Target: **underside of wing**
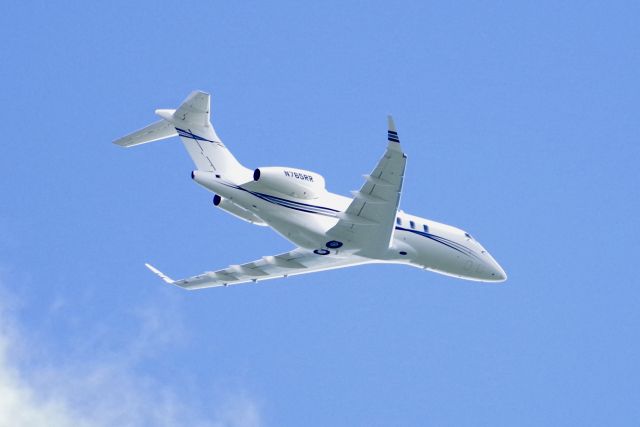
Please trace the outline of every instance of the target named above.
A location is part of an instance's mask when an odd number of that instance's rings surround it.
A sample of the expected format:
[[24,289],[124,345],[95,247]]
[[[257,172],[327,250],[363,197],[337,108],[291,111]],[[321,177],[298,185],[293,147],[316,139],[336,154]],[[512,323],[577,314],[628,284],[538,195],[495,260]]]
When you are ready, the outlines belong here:
[[223,286],[259,281],[346,267],[367,263],[366,259],[352,256],[346,257],[339,257],[332,255],[322,255],[300,248],[275,256],[267,256],[255,261],[243,264],[233,265],[220,270],[208,272],[188,278],[177,280],[172,279],[147,263],[148,268],[166,282],[189,290]]
[[115,144],[125,147],[129,147],[147,143],[164,139],[177,135],[177,132],[171,123],[164,120],[160,120],[146,127],[114,141]]
[[393,119],[389,116],[388,141],[388,146],[383,156],[370,174],[365,176],[365,182],[359,191],[352,192],[354,199],[345,212],[341,215],[341,219],[328,233],[339,239],[348,242],[354,247],[360,247],[363,254],[374,254],[380,251],[385,251],[389,246],[393,234],[395,220],[399,204],[406,164],[406,157],[401,148]]

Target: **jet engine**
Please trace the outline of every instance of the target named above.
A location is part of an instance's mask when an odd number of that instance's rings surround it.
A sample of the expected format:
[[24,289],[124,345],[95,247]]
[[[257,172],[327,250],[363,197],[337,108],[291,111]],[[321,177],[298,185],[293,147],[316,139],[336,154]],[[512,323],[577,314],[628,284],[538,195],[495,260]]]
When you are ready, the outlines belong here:
[[262,167],[254,170],[253,177],[254,181],[267,188],[292,197],[303,199],[315,199],[325,192],[325,181],[322,175],[312,172],[298,169],[283,167]]
[[263,226],[267,225],[264,221],[254,214],[229,200],[225,199],[220,196],[216,194],[213,199],[213,205],[229,213],[238,218],[253,224]]

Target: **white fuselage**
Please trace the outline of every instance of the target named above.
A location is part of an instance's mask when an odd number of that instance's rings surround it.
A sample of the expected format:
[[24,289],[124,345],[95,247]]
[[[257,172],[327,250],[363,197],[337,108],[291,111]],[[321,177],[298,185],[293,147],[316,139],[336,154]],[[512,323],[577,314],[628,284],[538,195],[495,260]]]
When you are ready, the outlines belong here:
[[[499,282],[506,280],[506,273],[482,245],[461,229],[398,211],[394,232],[389,247],[383,252],[371,248],[351,247],[347,244],[337,249],[332,249],[326,244],[332,240],[330,232],[352,201],[351,198],[328,192],[324,192],[313,199],[301,199],[275,192],[250,179],[239,184],[214,175],[195,171],[192,177],[196,182],[230,202],[240,211],[248,213],[242,219],[272,228],[286,239],[300,247],[329,253],[335,256],[359,257],[363,263],[400,263],[443,274],[475,281]],[[237,216],[236,212],[228,211]]]

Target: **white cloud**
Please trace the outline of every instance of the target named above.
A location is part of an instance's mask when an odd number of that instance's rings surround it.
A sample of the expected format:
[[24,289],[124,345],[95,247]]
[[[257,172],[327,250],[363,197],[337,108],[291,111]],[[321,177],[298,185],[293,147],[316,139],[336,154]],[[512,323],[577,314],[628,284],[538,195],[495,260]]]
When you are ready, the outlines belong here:
[[[231,391],[222,400],[198,395],[196,400],[204,404],[194,404],[189,398],[194,392],[184,394],[148,374],[139,373],[135,365],[176,340],[180,340],[183,332],[178,311],[174,308],[167,309],[166,304],[158,304],[146,307],[138,312],[139,330],[122,346],[123,350],[106,357],[86,360],[73,356],[68,360],[55,364],[48,360],[31,361],[27,356],[47,354],[23,332],[16,315],[8,310],[11,300],[0,291],[0,301],[4,301],[4,307],[0,307],[0,427],[31,426],[67,427],[138,426],[258,427],[262,425],[259,407],[255,400],[243,392]],[[25,358],[29,363],[22,363]]]

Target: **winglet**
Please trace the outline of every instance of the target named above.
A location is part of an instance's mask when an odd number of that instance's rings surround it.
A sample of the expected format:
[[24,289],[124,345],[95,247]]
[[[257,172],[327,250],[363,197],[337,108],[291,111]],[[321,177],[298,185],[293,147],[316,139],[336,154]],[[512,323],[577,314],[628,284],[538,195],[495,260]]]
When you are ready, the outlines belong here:
[[388,129],[392,131],[396,131],[397,130],[395,124],[392,114],[387,116],[388,125]]
[[400,142],[395,124],[393,117],[390,115],[387,116],[388,126],[388,141],[391,143],[398,143]]
[[170,284],[174,284],[175,281],[151,265],[145,262],[145,266],[152,272],[162,279],[165,283]]

